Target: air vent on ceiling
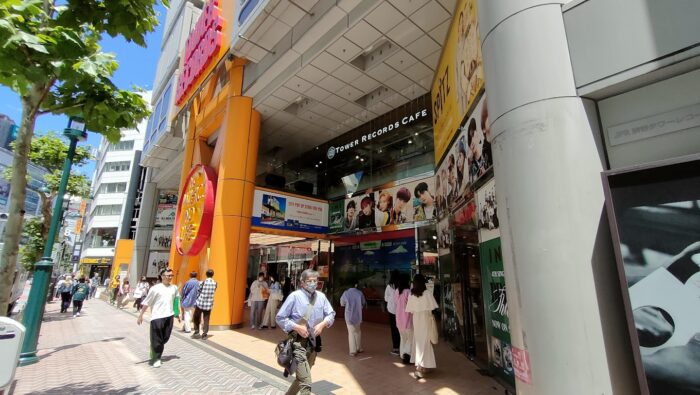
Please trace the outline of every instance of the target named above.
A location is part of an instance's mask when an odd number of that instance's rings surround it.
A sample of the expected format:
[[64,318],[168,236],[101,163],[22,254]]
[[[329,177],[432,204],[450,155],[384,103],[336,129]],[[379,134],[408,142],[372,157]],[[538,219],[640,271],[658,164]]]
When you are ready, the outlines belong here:
[[284,109],[284,111],[293,115],[298,116],[309,109],[314,102],[314,100],[300,96],[296,100]]
[[381,101],[389,98],[394,91],[384,86],[379,86],[379,87],[368,93],[355,101],[358,105],[368,108],[376,104]]
[[362,70],[367,71],[379,64],[399,50],[399,46],[390,41],[383,42],[380,42],[374,45],[371,50],[365,52],[359,55],[349,63]]

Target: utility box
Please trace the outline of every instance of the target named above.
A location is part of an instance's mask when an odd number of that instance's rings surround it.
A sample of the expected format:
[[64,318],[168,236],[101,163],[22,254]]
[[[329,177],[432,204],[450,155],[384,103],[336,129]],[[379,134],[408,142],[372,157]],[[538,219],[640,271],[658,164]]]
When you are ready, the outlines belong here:
[[14,377],[20,354],[26,329],[22,324],[12,319],[5,317],[0,317],[0,353],[3,357],[0,360],[0,390],[10,386]]

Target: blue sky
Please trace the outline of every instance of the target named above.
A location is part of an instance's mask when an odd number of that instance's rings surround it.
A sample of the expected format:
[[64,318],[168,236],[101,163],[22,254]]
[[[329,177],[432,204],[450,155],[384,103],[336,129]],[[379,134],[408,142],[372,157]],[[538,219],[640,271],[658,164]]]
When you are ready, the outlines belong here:
[[[128,89],[135,85],[150,91],[159,55],[163,31],[162,26],[165,20],[166,10],[160,3],[156,8],[159,15],[160,24],[155,31],[149,34],[146,39],[147,46],[145,48],[118,38],[106,37],[101,44],[104,52],[111,52],[115,54],[119,63],[119,67],[112,79],[119,88]],[[0,86],[0,112],[7,115],[18,124],[21,118],[21,105],[18,95],[5,86]],[[42,134],[49,131],[56,131],[60,133],[67,125],[67,117],[47,114],[39,117],[36,124],[35,133]],[[93,147],[98,147],[100,140],[100,135],[96,133],[89,133],[87,142],[81,144],[91,145]],[[93,162],[77,170],[91,178],[95,166]]]

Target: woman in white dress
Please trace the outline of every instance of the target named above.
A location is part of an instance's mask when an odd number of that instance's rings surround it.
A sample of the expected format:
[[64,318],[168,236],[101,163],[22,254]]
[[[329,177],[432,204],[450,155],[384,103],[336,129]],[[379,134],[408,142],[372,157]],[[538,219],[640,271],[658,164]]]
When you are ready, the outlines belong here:
[[426,279],[422,274],[416,274],[413,280],[413,287],[406,306],[405,311],[413,314],[413,318],[415,357],[416,377],[421,378],[431,369],[437,368],[433,348],[430,339],[430,335],[432,328],[432,310],[439,307],[432,293],[426,290]]
[[276,326],[276,319],[275,319],[279,302],[283,299],[282,285],[271,276],[269,279],[271,284],[270,287],[269,296],[266,308],[263,317],[262,328],[268,328],[266,327],[275,328]]

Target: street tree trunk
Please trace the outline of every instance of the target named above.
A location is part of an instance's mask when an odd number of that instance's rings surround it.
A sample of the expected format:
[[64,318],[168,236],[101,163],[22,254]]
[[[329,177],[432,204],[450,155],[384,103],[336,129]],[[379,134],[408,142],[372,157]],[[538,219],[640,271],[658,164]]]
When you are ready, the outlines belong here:
[[41,208],[42,218],[43,216],[42,225],[42,230],[41,232],[42,238],[46,243],[48,236],[49,230],[52,218],[53,209],[52,205],[53,201],[53,194],[48,194],[40,193]]
[[7,311],[17,264],[18,253],[24,217],[24,209],[26,193],[28,156],[33,135],[39,106],[44,94],[44,90],[35,86],[28,95],[21,98],[22,104],[22,117],[17,137],[12,166],[13,170],[8,218],[5,229],[4,246],[0,255],[0,314],[4,316]]

